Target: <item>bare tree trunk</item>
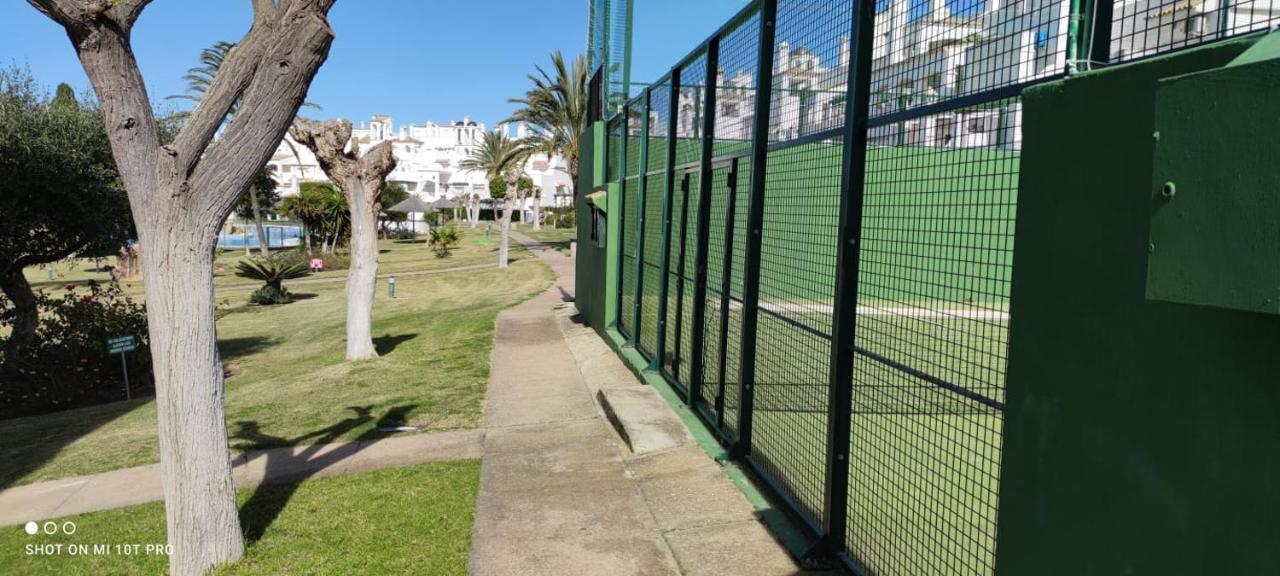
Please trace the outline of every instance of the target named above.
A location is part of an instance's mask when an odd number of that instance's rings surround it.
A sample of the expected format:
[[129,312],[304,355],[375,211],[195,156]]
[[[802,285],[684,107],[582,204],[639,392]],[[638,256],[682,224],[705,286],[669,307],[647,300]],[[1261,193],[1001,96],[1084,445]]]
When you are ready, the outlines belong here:
[[118,280],[134,277],[141,273],[141,251],[137,245],[124,246],[118,250],[116,264],[112,275]]
[[270,252],[262,215],[256,191],[254,187],[250,185],[249,190],[250,199],[252,207],[252,212],[260,245],[260,252],[263,257],[270,257]]
[[579,168],[579,159],[575,156],[569,160],[570,185],[571,198],[576,201],[577,195]]
[[208,242],[184,232],[184,227],[175,225],[144,235],[143,267],[153,369],[157,383],[157,406],[161,470],[166,506],[169,541],[173,548],[171,571],[175,574],[201,574],[213,566],[238,560],[244,552],[232,479],[224,405],[223,370],[217,350],[211,247]]
[[243,227],[242,232],[242,237],[244,245],[245,255],[247,257],[252,255],[249,237],[249,223],[246,219],[242,223]]
[[377,209],[372,204],[363,182],[356,178],[350,178],[342,186],[348,197],[351,213],[350,267],[347,282],[346,359],[351,360],[374,358],[378,356],[372,340],[372,322],[373,304],[376,287],[379,252],[377,237]]
[[27,350],[36,340],[39,317],[36,297],[20,266],[13,266],[0,275],[0,290],[6,295],[13,305],[13,313],[12,331],[5,343],[5,358],[12,361],[25,357]]
[[467,201],[467,209],[470,226],[473,229],[477,228],[480,215],[480,203],[478,195],[473,194],[468,196]]
[[[503,200],[504,207],[500,222],[500,240],[498,260],[498,268],[509,268],[509,253],[510,233],[512,214],[516,207],[514,200],[514,194],[508,194]],[[514,188],[513,185],[508,188]]]
[[541,230],[541,200],[542,200],[540,191],[535,191],[533,194],[533,219],[532,230]]

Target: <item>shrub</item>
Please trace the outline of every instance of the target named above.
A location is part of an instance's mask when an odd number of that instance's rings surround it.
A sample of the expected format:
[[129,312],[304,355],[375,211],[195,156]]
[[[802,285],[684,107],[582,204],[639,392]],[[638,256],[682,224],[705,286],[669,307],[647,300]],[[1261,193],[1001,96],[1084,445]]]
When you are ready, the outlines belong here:
[[[26,358],[0,359],[4,367],[0,372],[0,418],[33,415],[122,400],[125,396],[120,357],[106,354],[106,342],[109,338],[128,335],[137,337],[140,347],[126,355],[132,392],[135,397],[154,393],[145,306],[124,295],[115,280],[105,284],[90,281],[86,292],[71,284],[57,296],[42,292],[36,297],[40,318],[36,341]],[[0,329],[10,321],[0,313]],[[7,308],[0,301],[0,310]]]
[[284,280],[296,279],[308,276],[312,273],[306,264],[284,262],[273,258],[261,259],[241,260],[236,267],[236,276],[264,282],[264,286],[251,294],[249,301],[254,304],[265,305],[287,304],[290,300],[288,292],[284,289],[282,284]]
[[318,258],[324,261],[324,270],[344,270],[350,268],[350,258],[347,252],[336,252],[328,254],[321,254],[317,251],[314,255],[303,249],[296,250],[285,250],[272,253],[271,260],[283,265],[300,265],[309,270],[309,266],[311,258]]
[[572,228],[576,225],[575,220],[576,212],[575,207],[560,207],[549,209],[544,217],[544,222],[554,228]]
[[390,239],[397,240],[416,240],[418,235],[417,232],[411,229],[398,229],[396,230],[392,230],[388,235]]
[[439,258],[446,258],[450,256],[453,249],[457,247],[461,242],[461,235],[456,226],[452,225],[434,227],[430,230],[428,242],[436,256]]
[[266,306],[286,304],[291,301],[291,295],[287,290],[282,287],[279,288],[269,285],[259,288],[249,295],[249,302],[253,304]]

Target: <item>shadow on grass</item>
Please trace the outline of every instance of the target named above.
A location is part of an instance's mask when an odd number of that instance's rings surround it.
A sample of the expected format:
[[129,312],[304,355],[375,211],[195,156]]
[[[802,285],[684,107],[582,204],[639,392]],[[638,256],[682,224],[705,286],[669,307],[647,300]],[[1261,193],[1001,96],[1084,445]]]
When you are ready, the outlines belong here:
[[228,361],[233,360],[254,354],[276,343],[276,339],[258,336],[222,339],[218,343],[219,354],[224,363]]
[[[415,239],[413,240],[394,240],[393,243],[398,244],[425,244],[428,242],[424,239]],[[386,252],[390,250],[385,250],[382,252]]]
[[404,334],[393,336],[384,334],[383,336],[373,338],[375,349],[379,356],[384,356],[391,353],[403,343],[417,338],[419,334]]
[[65,447],[116,419],[152,402],[154,398],[144,398],[28,417],[0,420],[0,477],[0,489],[5,489],[15,485],[23,478],[36,471],[59,454]]
[[[283,510],[302,482],[324,469],[332,466],[354,455],[367,446],[365,442],[386,436],[379,428],[403,425],[408,415],[418,405],[403,405],[390,408],[374,422],[371,406],[347,407],[354,415],[325,428],[292,438],[277,437],[264,433],[256,421],[238,421],[231,437],[248,443],[251,449],[277,448],[252,455],[246,454],[249,459],[265,458],[264,482],[240,508],[240,516],[245,538],[250,543],[258,541]],[[349,432],[372,422],[371,426],[355,438],[336,448],[326,450],[326,445],[337,441]],[[290,447],[308,443],[300,449]]]

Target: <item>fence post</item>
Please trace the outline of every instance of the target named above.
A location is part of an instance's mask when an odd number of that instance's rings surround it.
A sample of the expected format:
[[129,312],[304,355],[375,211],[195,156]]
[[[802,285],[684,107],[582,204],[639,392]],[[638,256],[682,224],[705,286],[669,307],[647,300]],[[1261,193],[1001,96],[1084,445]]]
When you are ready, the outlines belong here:
[[[618,148],[619,152],[618,156],[615,160],[618,164],[618,190],[620,197],[618,218],[620,223],[619,229],[621,233],[616,241],[619,242],[617,270],[618,277],[617,281],[616,316],[618,325],[623,325],[623,299],[626,289],[624,280],[625,252],[625,243],[627,223],[627,218],[632,216],[628,214],[626,209],[627,195],[626,183],[627,153],[627,143],[629,139],[629,105],[624,105],[621,112],[621,141]],[[634,326],[630,326],[630,332],[634,332]]]
[[724,420],[726,375],[727,353],[733,281],[733,249],[735,238],[736,207],[738,192],[738,176],[740,165],[739,158],[735,157],[731,162],[727,182],[727,200],[724,230],[724,245],[722,265],[722,276],[719,323],[718,370],[717,395],[715,399],[716,426],[718,431],[724,429]]
[[[673,348],[673,356],[671,360],[671,376],[679,384],[682,374],[682,363],[686,361],[682,354],[682,345],[686,343],[683,336],[684,305],[687,251],[687,247],[689,219],[688,213],[689,195],[689,174],[686,170],[680,177],[681,226],[678,241],[679,248],[677,254],[676,273],[674,327],[673,332],[675,340]],[[691,404],[693,396],[689,395],[685,399],[687,404]]]
[[695,281],[692,317],[693,324],[690,349],[692,357],[690,367],[689,388],[690,404],[694,405],[701,394],[705,370],[703,354],[705,335],[708,248],[707,239],[709,231],[712,170],[711,160],[714,153],[714,122],[716,105],[717,75],[719,64],[719,37],[714,37],[707,44],[705,90],[701,131],[702,137],[700,173],[698,196],[699,200],[696,220]]
[[847,76],[839,212],[830,378],[828,389],[828,416],[824,500],[824,533],[819,545],[824,553],[835,554],[846,548],[853,382],[853,371],[860,256],[860,244],[865,183],[875,0],[855,0],[851,26],[852,45]]
[[630,342],[633,346],[638,344],[642,326],[641,319],[641,310],[644,274],[645,213],[647,174],[647,161],[648,153],[650,88],[645,88],[643,100],[639,158],[638,167],[637,191],[638,195],[636,254],[636,281],[633,305],[633,324]]
[[760,32],[755,111],[752,141],[750,194],[748,207],[746,252],[744,261],[743,310],[739,380],[740,404],[738,438],[732,450],[733,457],[742,458],[751,452],[753,404],[761,250],[767,155],[772,92],[777,0],[758,0],[760,5]]
[[678,93],[681,69],[677,66],[671,70],[668,111],[666,156],[664,160],[665,167],[664,190],[660,276],[656,328],[658,332],[656,336],[652,367],[661,373],[666,354],[665,350],[667,333],[668,297],[670,290],[670,273],[672,218],[674,199],[674,165],[676,148],[675,130],[677,125],[678,107]]

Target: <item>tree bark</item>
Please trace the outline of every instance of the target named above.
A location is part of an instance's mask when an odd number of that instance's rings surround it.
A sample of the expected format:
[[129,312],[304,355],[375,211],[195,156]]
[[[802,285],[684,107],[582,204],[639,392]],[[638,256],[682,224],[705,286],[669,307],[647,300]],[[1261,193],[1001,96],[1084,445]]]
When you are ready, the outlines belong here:
[[541,191],[536,189],[533,195],[533,220],[532,229],[536,231],[541,229]]
[[5,343],[5,358],[12,362],[27,355],[27,350],[35,343],[39,319],[36,296],[20,267],[14,266],[0,274],[0,289],[13,305],[13,316],[12,331]]
[[[498,268],[509,268],[509,253],[510,233],[512,214],[516,207],[513,194],[508,194],[503,200],[504,207],[500,221],[500,240],[498,260]],[[508,189],[514,189],[513,184]]]
[[249,190],[250,199],[252,207],[252,212],[260,245],[260,252],[264,258],[270,256],[270,251],[264,225],[263,218],[259,204],[257,194],[254,187],[250,185]]
[[357,178],[350,178],[342,186],[348,195],[351,213],[351,235],[350,252],[351,262],[347,283],[346,360],[375,359],[378,355],[372,340],[372,317],[379,259],[379,249],[377,239],[377,210],[363,183]]
[[169,541],[173,548],[170,564],[173,574],[202,574],[215,565],[239,560],[243,547],[232,478],[225,417],[223,371],[217,349],[212,279],[212,247],[176,226],[144,235],[143,266],[153,368],[157,385],[157,404],[160,456]]

